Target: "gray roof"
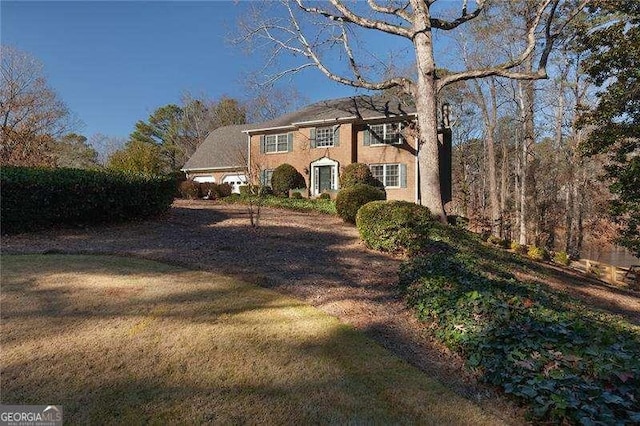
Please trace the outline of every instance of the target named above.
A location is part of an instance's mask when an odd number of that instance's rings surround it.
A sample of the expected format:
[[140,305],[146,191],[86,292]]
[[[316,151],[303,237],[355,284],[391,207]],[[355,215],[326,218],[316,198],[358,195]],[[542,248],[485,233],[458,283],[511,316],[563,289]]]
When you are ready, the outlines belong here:
[[394,96],[368,96],[364,95],[321,101],[307,106],[297,111],[289,113],[270,121],[255,124],[233,125],[222,127],[212,131],[200,145],[184,166],[182,170],[199,170],[241,167],[246,164],[247,156],[247,135],[242,131],[261,129],[285,127],[294,127],[296,123],[337,120],[362,120],[385,117],[400,117],[416,113],[416,107]]
[[231,125],[218,128],[211,132],[199,146],[183,167],[184,170],[198,170],[224,168],[242,167],[246,165],[247,157],[247,135],[241,132],[257,127],[257,124],[246,124],[242,125]]
[[416,113],[416,107],[395,96],[367,96],[363,95],[322,101],[312,104],[294,112],[286,114],[278,118],[260,124],[254,128],[259,129],[283,127],[289,127],[299,123],[331,120],[358,119],[363,120],[384,117],[400,117]]

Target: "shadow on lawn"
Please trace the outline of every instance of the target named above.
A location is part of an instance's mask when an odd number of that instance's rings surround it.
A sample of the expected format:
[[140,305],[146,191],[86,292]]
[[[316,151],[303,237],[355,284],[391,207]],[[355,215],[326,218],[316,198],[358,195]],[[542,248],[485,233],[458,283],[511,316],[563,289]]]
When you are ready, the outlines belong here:
[[[111,258],[85,258],[86,263],[92,263],[97,276],[90,286],[85,280],[93,274],[90,265],[74,280],[61,275],[74,269],[73,259],[67,266],[62,256],[45,256],[39,281],[21,280],[18,267],[9,268],[8,293],[3,293],[3,337],[20,330],[20,338],[3,343],[2,403],[39,404],[48,400],[64,406],[66,422],[77,423],[304,423],[496,423],[476,407],[389,354],[357,332],[295,300],[225,278],[189,271],[166,271],[166,281],[158,273],[159,264],[135,274],[130,271],[104,280],[100,277]],[[140,292],[96,299],[98,294],[143,276],[154,279]],[[123,270],[150,263],[125,259]],[[51,276],[62,276],[62,283],[51,282]],[[20,296],[20,304],[4,303]],[[20,259],[22,268],[28,266],[28,259]]]

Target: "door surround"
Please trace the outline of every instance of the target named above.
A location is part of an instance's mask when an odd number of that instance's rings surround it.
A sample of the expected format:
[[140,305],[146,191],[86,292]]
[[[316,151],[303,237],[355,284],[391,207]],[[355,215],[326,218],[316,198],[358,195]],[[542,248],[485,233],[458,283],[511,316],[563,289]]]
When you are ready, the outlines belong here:
[[326,166],[331,166],[332,175],[331,188],[333,190],[339,190],[338,171],[339,164],[338,162],[327,157],[323,157],[315,161],[310,164],[310,192],[312,196],[320,195],[319,184],[319,167]]

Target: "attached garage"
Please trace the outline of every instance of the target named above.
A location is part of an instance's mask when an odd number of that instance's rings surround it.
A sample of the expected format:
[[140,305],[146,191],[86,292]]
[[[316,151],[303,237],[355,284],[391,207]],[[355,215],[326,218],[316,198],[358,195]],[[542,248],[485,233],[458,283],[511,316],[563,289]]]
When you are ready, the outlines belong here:
[[212,176],[196,176],[192,179],[196,182],[201,183],[215,183],[215,178]]
[[231,185],[233,193],[240,193],[240,186],[247,184],[248,180],[244,174],[233,174],[231,175],[227,175],[224,177],[222,182]]

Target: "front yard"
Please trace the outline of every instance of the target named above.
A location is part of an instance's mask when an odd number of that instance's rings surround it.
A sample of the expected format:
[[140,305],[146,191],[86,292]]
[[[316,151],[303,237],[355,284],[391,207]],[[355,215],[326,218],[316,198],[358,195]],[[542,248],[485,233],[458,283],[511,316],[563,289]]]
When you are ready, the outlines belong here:
[[496,424],[501,422],[384,349],[349,326],[301,302],[224,275],[186,269],[138,259],[107,256],[34,255],[2,256],[1,388],[3,404],[63,404],[66,423],[234,423],[271,424],[310,423],[371,423]]

